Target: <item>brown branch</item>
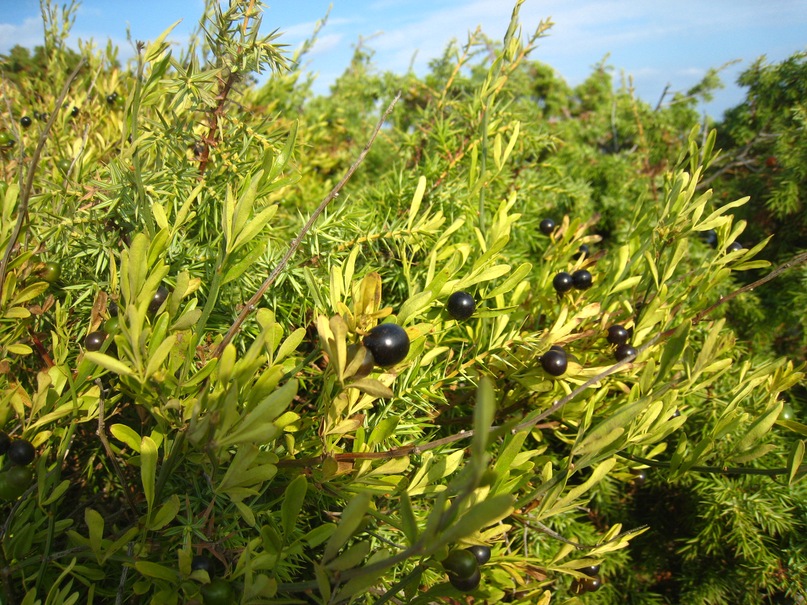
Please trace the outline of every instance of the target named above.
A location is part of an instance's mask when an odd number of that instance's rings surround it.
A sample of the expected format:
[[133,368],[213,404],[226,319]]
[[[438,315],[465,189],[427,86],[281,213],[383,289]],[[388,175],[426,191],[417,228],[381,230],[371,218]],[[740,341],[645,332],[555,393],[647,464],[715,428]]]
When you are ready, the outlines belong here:
[[210,158],[210,150],[211,146],[215,145],[215,138],[218,130],[219,120],[224,114],[224,107],[230,92],[237,78],[236,72],[230,72],[226,80],[222,82],[217,97],[217,105],[210,114],[208,122],[208,133],[202,140],[203,146],[200,155],[199,175],[200,179],[204,174]]
[[2,300],[4,286],[8,265],[20,234],[28,212],[28,208],[35,172],[42,152],[46,143],[48,135],[56,120],[59,111],[63,107],[64,101],[72,84],[85,64],[87,59],[82,58],[66,81],[60,95],[45,127],[41,133],[35,150],[33,154],[26,178],[21,189],[17,220],[4,255],[0,264],[0,300]]
[[764,277],[738,289],[721,298],[712,305],[698,313],[692,320],[692,324],[696,325],[700,322],[712,311],[719,306],[728,302],[744,292],[750,291],[770,281],[788,269],[798,266],[807,262],[807,251],[797,255],[788,261],[778,266]]
[[282,259],[256,292],[248,301],[214,352],[214,357],[219,357],[227,346],[232,340],[249,314],[255,310],[260,300],[288,263],[319,216],[333,199],[337,197],[344,186],[364,160],[386,120],[392,112],[401,95],[399,91],[381,117],[375,127],[364,148],[339,182],[322,201],[312,214],[299,233],[291,242],[288,250]]

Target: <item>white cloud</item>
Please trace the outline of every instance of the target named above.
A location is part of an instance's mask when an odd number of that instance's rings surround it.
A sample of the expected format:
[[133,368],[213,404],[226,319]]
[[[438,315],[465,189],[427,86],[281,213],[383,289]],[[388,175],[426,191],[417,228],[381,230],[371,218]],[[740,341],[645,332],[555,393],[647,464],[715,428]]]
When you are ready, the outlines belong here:
[[24,20],[22,24],[16,25],[4,23],[0,23],[0,53],[7,53],[10,49],[16,45],[32,48],[37,45],[42,45],[44,40],[41,19],[37,17],[33,17]]

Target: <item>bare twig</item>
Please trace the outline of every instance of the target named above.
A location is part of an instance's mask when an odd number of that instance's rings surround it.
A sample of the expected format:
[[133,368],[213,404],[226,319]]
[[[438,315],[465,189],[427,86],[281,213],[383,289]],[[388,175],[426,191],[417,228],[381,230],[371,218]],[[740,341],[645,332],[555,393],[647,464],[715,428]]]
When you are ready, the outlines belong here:
[[522,515],[517,514],[513,514],[512,517],[528,527],[545,534],[552,538],[572,546],[578,550],[592,550],[614,542],[618,542],[627,535],[634,534],[644,530],[649,526],[641,526],[637,528],[623,532],[611,539],[605,542],[597,544],[583,544],[567,539],[544,524],[538,521]]
[[384,123],[393,110],[401,95],[400,90],[385,111],[375,127],[367,143],[357,158],[340,181],[322,201],[312,214],[299,233],[291,242],[288,251],[257,291],[244,306],[238,317],[229,329],[214,353],[214,357],[219,357],[241,327],[248,315],[256,309],[257,305],[262,297],[286,266],[319,216],[333,199],[337,197],[340,191],[366,157]]

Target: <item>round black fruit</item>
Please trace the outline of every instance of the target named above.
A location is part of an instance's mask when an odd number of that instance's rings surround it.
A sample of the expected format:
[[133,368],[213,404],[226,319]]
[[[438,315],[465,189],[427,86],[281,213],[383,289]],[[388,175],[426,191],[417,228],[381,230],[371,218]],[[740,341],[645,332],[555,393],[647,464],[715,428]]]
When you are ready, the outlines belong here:
[[102,330],[99,330],[94,332],[89,333],[85,338],[84,343],[85,348],[89,351],[96,351],[100,350],[108,334]]
[[477,589],[481,580],[481,572],[478,567],[471,575],[465,578],[449,574],[449,580],[453,587],[462,592],[471,592]]
[[6,456],[11,463],[18,466],[25,466],[29,464],[34,460],[35,454],[35,450],[33,446],[29,441],[22,439],[16,439],[11,441]]
[[114,317],[118,316],[119,307],[116,301],[110,300],[107,307],[107,310],[110,317]]
[[449,314],[454,320],[464,320],[469,318],[475,312],[476,304],[472,295],[463,291],[459,291],[454,293],[449,297],[446,308]]
[[74,106],[73,107],[71,111],[71,117],[75,118],[76,117],[79,115],[80,111],[80,110],[78,107]]
[[472,553],[475,557],[479,565],[484,565],[490,560],[491,556],[491,550],[488,546],[484,545],[475,545],[467,548],[466,550]]
[[571,276],[574,288],[581,290],[586,290],[592,286],[593,280],[591,273],[588,270],[583,269],[575,271]]
[[735,241],[730,244],[727,249],[727,253],[730,253],[738,251],[743,249],[744,247],[740,242],[735,240]]
[[46,282],[52,284],[58,281],[61,275],[61,268],[59,264],[51,262],[46,263],[41,271],[41,278]]
[[586,256],[590,254],[590,249],[588,245],[584,244],[581,244],[578,250],[578,258],[581,258]]
[[211,581],[211,582],[202,586],[201,590],[203,601],[205,605],[231,605],[235,602],[234,597],[234,592],[229,582],[218,578]]
[[542,233],[546,235],[550,235],[555,228],[556,224],[554,220],[548,218],[542,220],[539,225],[539,228]]
[[153,314],[157,313],[167,298],[169,294],[168,289],[164,286],[160,286],[153,296],[148,308],[149,313]]
[[201,570],[206,571],[210,576],[214,572],[215,563],[213,559],[207,556],[203,555],[197,555],[192,558],[191,566],[191,570],[194,571]]
[[28,116],[24,116],[20,118],[20,123],[23,128],[27,128],[31,126],[32,122],[32,119]]
[[541,364],[544,370],[549,374],[553,376],[561,376],[566,372],[568,364],[566,352],[559,348],[552,348],[541,357]]
[[11,440],[8,434],[4,431],[0,431],[0,455],[5,455],[9,448]]
[[621,361],[626,358],[637,354],[637,350],[633,347],[627,344],[622,344],[617,347],[614,352],[614,357],[617,361]]
[[114,104],[118,96],[117,92],[114,92],[106,96],[106,102],[111,105]]
[[573,594],[578,595],[583,593],[596,591],[601,587],[602,583],[600,579],[596,576],[594,577],[578,578],[572,583],[571,590]]
[[593,577],[598,575],[600,569],[600,565],[593,565],[579,569],[579,571],[587,575],[588,576]]
[[565,272],[559,272],[553,279],[553,286],[559,295],[570,290],[573,286],[573,281],[572,277],[569,273]]
[[631,474],[634,476],[633,481],[634,485],[639,486],[643,485],[647,480],[647,472],[643,469],[631,469]]
[[611,325],[608,329],[607,339],[610,344],[617,345],[623,345],[627,343],[630,337],[629,331],[621,325]]
[[408,353],[410,348],[410,341],[405,329],[394,323],[383,323],[372,328],[363,340],[363,344],[372,354],[376,364],[381,367],[392,366],[402,361]]
[[479,564],[476,555],[468,550],[452,550],[442,562],[442,566],[448,573],[450,577],[467,578],[471,577],[478,569]]

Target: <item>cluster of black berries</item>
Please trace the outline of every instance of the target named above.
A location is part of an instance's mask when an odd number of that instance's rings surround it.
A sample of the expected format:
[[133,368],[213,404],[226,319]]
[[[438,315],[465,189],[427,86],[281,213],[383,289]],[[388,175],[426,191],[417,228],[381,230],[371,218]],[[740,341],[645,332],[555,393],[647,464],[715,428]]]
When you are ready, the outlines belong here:
[[10,466],[0,471],[0,500],[13,501],[20,497],[31,485],[33,478],[33,473],[29,466],[35,458],[35,450],[32,444],[24,439],[11,439],[6,432],[0,430],[0,455],[4,455]]
[[593,565],[579,570],[587,576],[584,578],[579,578],[574,580],[571,586],[571,592],[576,595],[579,595],[584,593],[597,591],[602,586],[602,582],[598,574],[599,574],[600,565]]
[[489,547],[482,545],[475,545],[465,549],[452,550],[442,562],[442,566],[446,570],[450,583],[457,589],[463,592],[471,592],[479,586],[481,579],[480,566],[488,562],[491,557],[491,551]]
[[629,344],[631,332],[620,325],[616,324],[608,327],[607,339],[610,344],[615,345],[614,354],[615,361],[620,361],[626,358],[637,354],[637,350]]

